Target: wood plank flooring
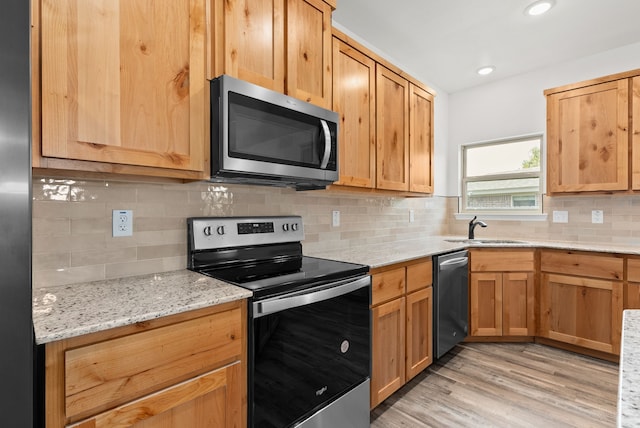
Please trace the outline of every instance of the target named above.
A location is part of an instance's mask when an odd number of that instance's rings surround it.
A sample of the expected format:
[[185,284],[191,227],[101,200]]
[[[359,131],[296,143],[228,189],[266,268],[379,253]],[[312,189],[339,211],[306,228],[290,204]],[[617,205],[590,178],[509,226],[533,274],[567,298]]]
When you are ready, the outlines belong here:
[[533,343],[462,343],[373,410],[371,414],[371,427],[381,428],[464,427],[615,427],[616,413],[618,378],[618,364],[612,363]]

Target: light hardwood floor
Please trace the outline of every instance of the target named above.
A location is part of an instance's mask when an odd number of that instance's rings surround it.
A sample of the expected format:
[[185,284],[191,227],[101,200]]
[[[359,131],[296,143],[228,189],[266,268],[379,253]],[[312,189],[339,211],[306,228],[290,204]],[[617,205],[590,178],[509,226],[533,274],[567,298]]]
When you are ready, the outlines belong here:
[[618,375],[618,364],[612,363],[533,343],[464,343],[459,345],[378,406],[371,414],[371,427],[381,428],[462,427],[614,427],[616,423],[616,410]]

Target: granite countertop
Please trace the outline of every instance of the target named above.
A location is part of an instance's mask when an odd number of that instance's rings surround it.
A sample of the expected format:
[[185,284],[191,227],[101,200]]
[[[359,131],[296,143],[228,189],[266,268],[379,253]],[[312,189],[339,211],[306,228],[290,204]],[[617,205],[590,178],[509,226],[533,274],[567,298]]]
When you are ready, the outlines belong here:
[[38,289],[33,290],[33,319],[36,343],[41,344],[126,325],[250,297],[253,293],[242,288],[187,270],[168,272]]
[[[369,265],[373,269],[393,264],[468,248],[541,248],[580,251],[588,251],[617,254],[640,255],[640,246],[636,246],[602,243],[581,243],[561,241],[537,241],[515,238],[515,242],[505,243],[504,240],[510,238],[496,238],[488,237],[477,238],[475,244],[460,236],[434,236],[403,241],[372,243],[373,244],[328,251],[320,251],[306,252],[307,255]],[[495,243],[487,242],[496,239]]]
[[[253,294],[242,288],[187,270],[161,273],[38,289],[33,291],[33,319],[37,344],[45,343],[135,323],[249,297]],[[307,255],[367,265],[374,269],[389,265],[467,248],[489,248],[494,247],[507,248],[544,248],[640,255],[640,247],[605,244],[518,240],[511,243],[487,243],[488,238],[482,237],[471,243],[458,236],[431,236],[406,241],[376,242],[363,246],[327,251],[302,251]]]
[[617,427],[635,427],[640,426],[640,367],[637,362],[640,361],[640,310],[624,310],[623,315],[622,342],[621,348],[618,398],[618,410]]

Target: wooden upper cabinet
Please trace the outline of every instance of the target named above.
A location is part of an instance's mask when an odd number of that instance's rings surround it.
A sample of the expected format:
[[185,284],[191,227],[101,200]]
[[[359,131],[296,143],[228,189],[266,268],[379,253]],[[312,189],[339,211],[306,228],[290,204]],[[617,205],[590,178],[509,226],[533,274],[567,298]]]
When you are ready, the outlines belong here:
[[286,85],[286,91],[290,95],[331,110],[332,72],[332,63],[331,6],[322,0],[287,0],[287,14],[286,37],[287,50],[286,59],[287,68]]
[[332,49],[331,22],[332,5],[322,0],[227,0],[214,2],[213,67],[207,77],[211,78],[225,74],[307,101],[325,108],[331,109]]
[[377,72],[376,80],[377,132],[377,188],[382,189],[401,191],[409,191],[409,82],[401,76],[378,64],[376,68]]
[[285,71],[284,57],[285,53],[285,39],[284,34],[285,0],[228,0],[215,2],[214,11],[214,72],[207,78],[213,78],[223,74],[227,74],[253,83],[272,90],[284,93]]
[[434,149],[433,142],[433,95],[413,84],[410,84],[409,153],[409,190],[412,192],[433,193],[433,153]]
[[550,193],[563,192],[601,191],[625,190],[629,188],[628,156],[629,142],[629,79],[622,79],[553,93],[547,92],[547,153],[548,171],[547,186]]
[[340,177],[336,184],[369,188],[375,187],[376,156],[375,145],[375,61],[335,37],[333,41],[333,109],[340,115],[339,124],[339,155]]
[[632,153],[632,190],[640,190],[640,77],[634,77],[632,80],[632,94],[631,98],[632,106],[632,119],[633,127],[631,135]]
[[205,170],[208,100],[205,76],[206,58],[207,0],[156,0],[152,2],[140,0],[41,0],[40,38],[41,52],[41,155],[46,157],[203,172]]

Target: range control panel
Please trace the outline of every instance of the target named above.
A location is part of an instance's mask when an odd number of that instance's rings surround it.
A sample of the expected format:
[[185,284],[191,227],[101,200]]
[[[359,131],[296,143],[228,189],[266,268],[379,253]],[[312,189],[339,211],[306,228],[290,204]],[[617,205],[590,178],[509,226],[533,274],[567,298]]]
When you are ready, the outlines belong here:
[[279,216],[275,217],[224,217],[188,218],[189,239],[192,239],[192,250],[201,250],[252,245],[258,245],[289,242],[298,242],[304,240],[304,232],[301,216]]

